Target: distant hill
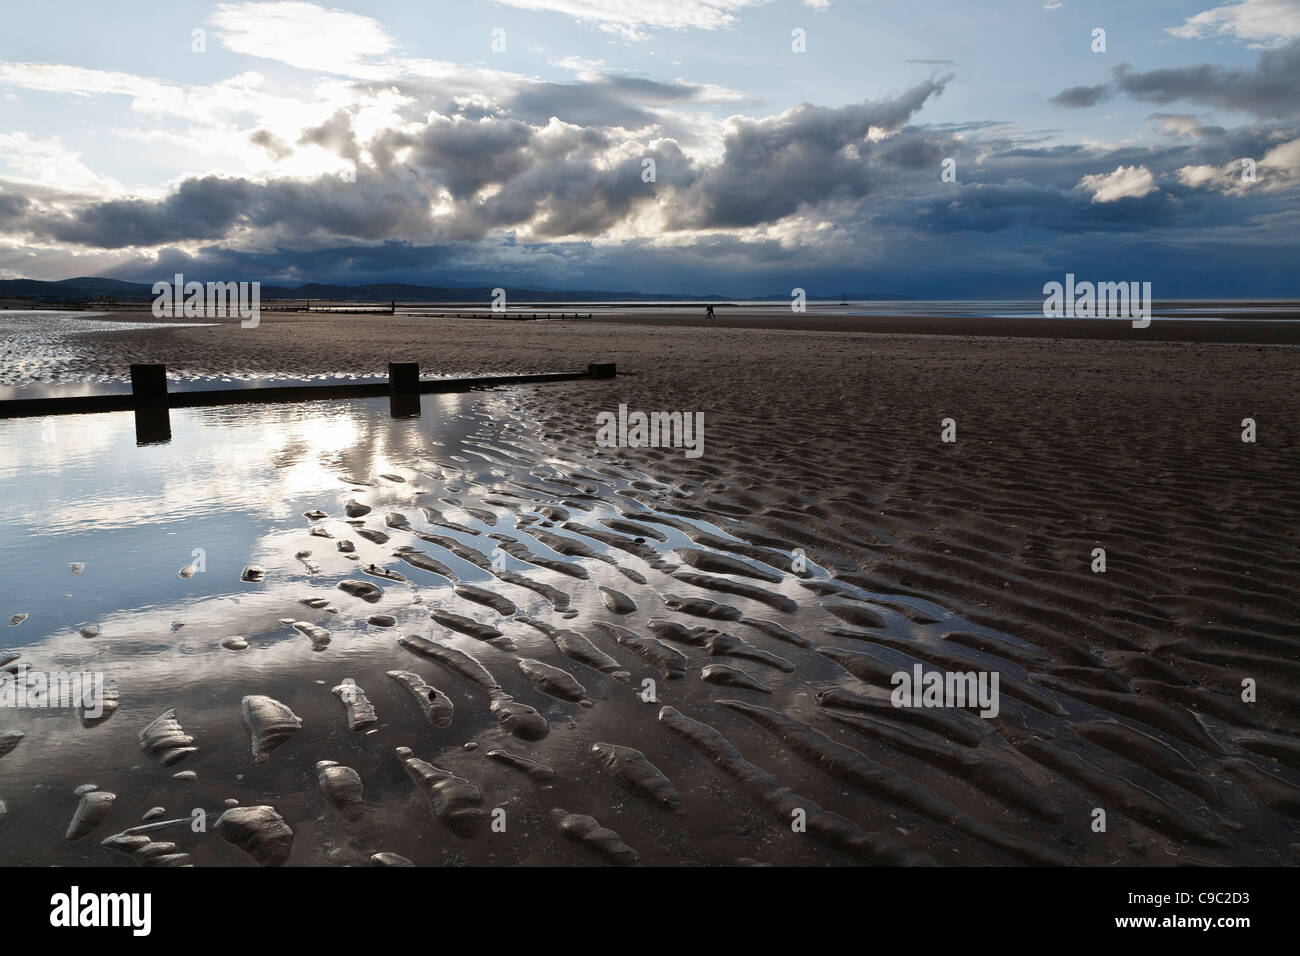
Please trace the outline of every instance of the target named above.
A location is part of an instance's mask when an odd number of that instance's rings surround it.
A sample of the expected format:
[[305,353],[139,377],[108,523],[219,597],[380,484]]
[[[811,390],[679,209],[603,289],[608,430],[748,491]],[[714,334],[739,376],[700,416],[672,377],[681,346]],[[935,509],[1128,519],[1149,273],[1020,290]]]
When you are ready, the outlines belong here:
[[106,294],[114,294],[127,295],[134,294],[143,288],[146,293],[150,291],[151,285],[108,278],[92,277],[79,277],[62,281],[54,284],[75,287],[80,290],[91,290]]
[[[493,298],[493,287],[477,286],[436,287],[396,283],[349,285],[308,283],[295,287],[264,284],[260,287],[262,301],[282,299],[375,302],[387,301],[394,298],[403,302],[487,302]],[[152,284],[96,277],[81,277],[55,281],[23,279],[0,280],[0,297],[33,298],[49,302],[100,300],[111,297],[121,301],[153,301]],[[506,288],[507,301],[552,302],[585,302],[618,301],[633,302],[674,301],[726,302],[731,300],[726,296],[591,290],[556,290],[526,286]],[[847,296],[851,300],[904,300],[912,297],[877,293],[854,293]],[[789,301],[790,295],[750,296],[754,301]],[[840,301],[841,295],[825,296],[809,294],[808,301]]]

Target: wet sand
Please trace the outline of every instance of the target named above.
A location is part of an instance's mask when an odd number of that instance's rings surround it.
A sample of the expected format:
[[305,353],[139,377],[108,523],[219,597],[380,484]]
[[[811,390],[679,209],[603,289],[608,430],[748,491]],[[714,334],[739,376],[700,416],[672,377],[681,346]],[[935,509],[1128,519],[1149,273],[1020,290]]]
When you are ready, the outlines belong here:
[[[208,794],[274,804],[297,833],[288,862],[363,862],[367,851],[391,850],[423,863],[620,862],[620,850],[555,809],[594,816],[649,863],[873,863],[1296,864],[1300,800],[1300,606],[1298,346],[1188,341],[1218,323],[1161,323],[1111,341],[1073,337],[1072,323],[1033,323],[1031,338],[999,321],[947,320],[922,335],[776,328],[769,317],[730,316],[708,328],[685,317],[551,322],[274,315],[255,330],[220,327],[85,333],[83,352],[52,367],[60,379],[116,375],[129,361],[161,361],[185,375],[379,374],[387,361],[419,361],[424,374],[568,369],[615,360],[618,379],[507,390],[477,409],[477,439],[492,447],[440,518],[470,528],[474,508],[500,522],[531,553],[587,569],[587,579],[534,563],[527,575],[573,595],[572,619],[548,600],[543,624],[575,632],[628,673],[624,679],[565,655],[551,634],[469,598],[447,596],[447,611],[500,630],[509,643],[491,645],[419,613],[370,634],[349,667],[389,725],[363,746],[347,735],[343,706],[326,692],[341,675],[304,635],[288,649],[304,679],[288,704],[305,725],[267,760]],[[430,522],[407,489],[375,486],[342,484],[320,520],[338,536],[349,497],[375,506],[361,520],[393,539],[362,556],[413,578],[430,573],[392,555],[400,541],[466,573],[484,569],[421,535],[456,539],[487,558],[493,525],[470,535]],[[871,704],[888,686],[879,675],[917,663],[942,670],[997,669],[1005,678],[999,719],[948,712],[928,723]],[[480,787],[484,815],[499,805],[522,824],[497,841],[452,836],[417,797],[436,780],[394,754],[400,746]],[[597,449],[596,414],[618,407],[705,413],[705,453],[696,460],[670,449]],[[174,704],[200,752],[249,748],[238,702],[257,685],[258,667],[218,693],[216,680]],[[513,699],[546,715],[548,734],[526,742],[488,710],[495,692],[396,640],[397,632],[472,652]],[[326,758],[355,767],[380,810],[360,839],[319,803],[314,762]],[[636,748],[676,787],[676,810],[619,775],[617,759],[602,772],[589,750],[597,742]],[[455,704],[454,733],[436,733],[390,670],[417,671]],[[691,627],[713,628],[789,665],[713,652],[689,639]],[[352,621],[386,610],[332,587],[346,560],[331,553],[320,582]],[[549,765],[559,779],[548,787],[483,755],[501,746]],[[580,683],[592,706],[539,689],[551,672],[521,669],[519,658],[562,669]],[[695,615],[705,605],[666,605],[665,596],[716,602],[793,632]],[[145,809],[137,793],[123,819],[110,818],[85,845],[84,862],[118,862],[96,844]],[[774,692],[705,681],[702,667],[735,666]],[[485,572],[472,582],[521,606],[538,594]],[[82,773],[53,781],[65,826]],[[132,737],[149,722],[123,713],[96,730]],[[190,848],[197,862],[241,862],[207,844]],[[0,792],[12,808],[0,847],[29,803]],[[533,471],[525,486],[496,486],[491,475]],[[653,704],[633,692],[656,674],[661,692]],[[52,862],[26,841],[14,862]],[[442,472],[457,468],[448,450],[429,452]],[[1258,442],[1240,441],[1244,417],[1256,419]],[[790,569],[796,548],[812,563],[807,577]],[[410,518],[410,530],[384,523],[390,508]],[[808,833],[791,832],[791,811],[804,810]],[[944,418],[956,420],[957,442],[940,441]],[[728,572],[727,560],[747,562],[760,577]],[[1107,833],[1092,831],[1095,808],[1108,810]],[[1106,549],[1106,573],[1091,571],[1096,547]],[[1256,682],[1256,702],[1242,701],[1244,679]],[[34,733],[5,762],[39,746]],[[651,620],[682,625],[663,638]],[[215,646],[224,624],[204,623]],[[283,541],[287,561],[305,542]]]

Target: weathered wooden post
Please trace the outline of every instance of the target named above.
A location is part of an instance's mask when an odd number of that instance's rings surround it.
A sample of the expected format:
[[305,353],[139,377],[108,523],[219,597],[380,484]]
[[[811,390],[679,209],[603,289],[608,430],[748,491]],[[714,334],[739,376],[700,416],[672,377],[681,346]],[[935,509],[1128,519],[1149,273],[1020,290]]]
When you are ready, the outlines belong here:
[[616,363],[589,363],[587,368],[588,374],[591,378],[601,379],[606,378],[612,378],[616,376]]
[[131,364],[130,370],[136,431],[137,445],[144,445],[170,442],[171,436],[165,364]]
[[421,414],[419,370],[418,363],[394,363],[390,362],[388,366],[389,370],[390,415],[395,418],[417,417]]

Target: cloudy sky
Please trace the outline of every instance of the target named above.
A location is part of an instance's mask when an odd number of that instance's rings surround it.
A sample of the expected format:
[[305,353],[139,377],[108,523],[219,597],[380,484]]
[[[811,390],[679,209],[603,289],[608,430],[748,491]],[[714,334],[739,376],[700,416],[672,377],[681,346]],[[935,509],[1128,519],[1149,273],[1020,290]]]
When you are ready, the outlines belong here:
[[1072,271],[1082,279],[1152,281],[1156,297],[1300,295],[1300,0],[787,0],[367,0],[138,4],[51,0],[8,7],[0,43],[0,278],[102,275],[150,282],[178,271],[198,279],[508,285],[732,294],[888,292],[924,297],[1039,296],[1042,284]]

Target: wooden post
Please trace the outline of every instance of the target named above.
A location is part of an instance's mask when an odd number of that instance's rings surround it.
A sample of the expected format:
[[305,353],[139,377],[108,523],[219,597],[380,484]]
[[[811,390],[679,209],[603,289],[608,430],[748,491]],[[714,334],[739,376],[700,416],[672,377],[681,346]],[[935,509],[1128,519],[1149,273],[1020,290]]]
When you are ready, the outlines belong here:
[[130,370],[136,431],[137,445],[168,443],[171,438],[165,364],[131,364]]
[[395,363],[389,362],[389,391],[391,416],[397,418],[418,417],[421,411],[420,402],[419,363]]
[[587,368],[588,374],[591,378],[601,379],[606,378],[612,378],[616,376],[616,363],[589,363]]

